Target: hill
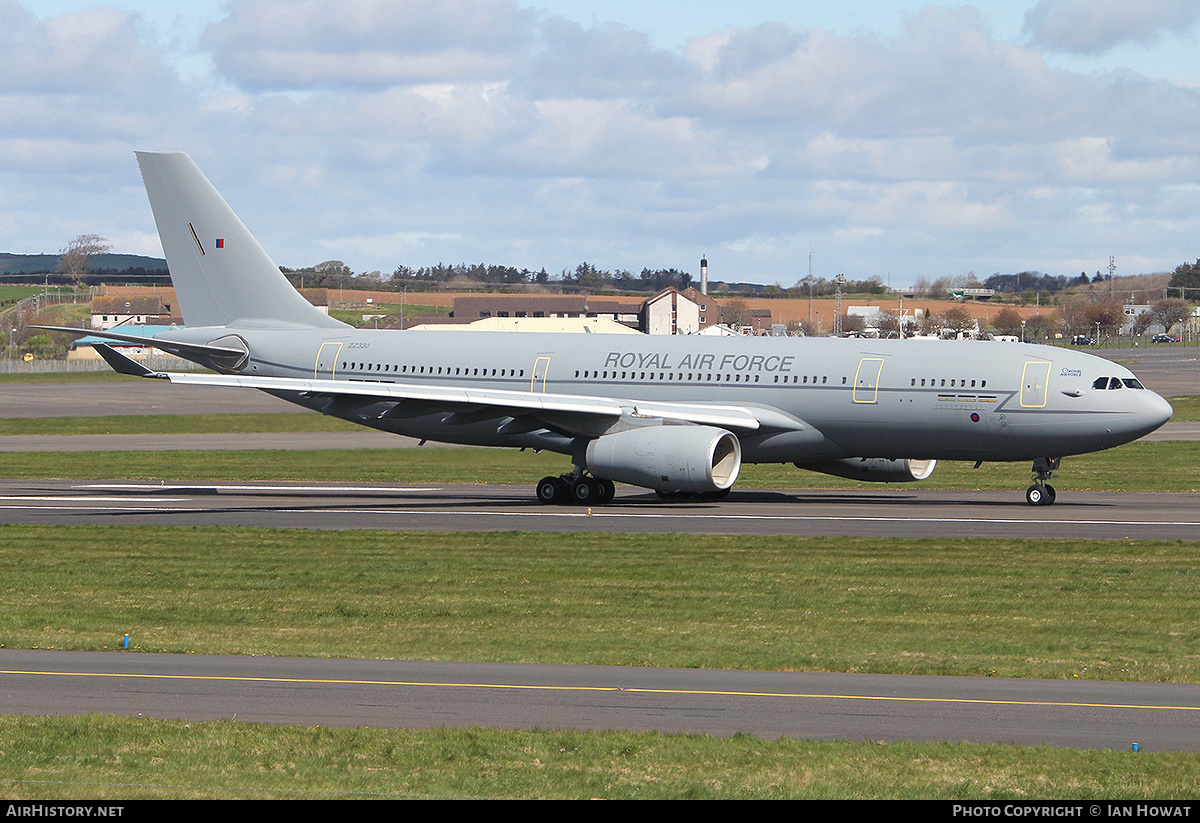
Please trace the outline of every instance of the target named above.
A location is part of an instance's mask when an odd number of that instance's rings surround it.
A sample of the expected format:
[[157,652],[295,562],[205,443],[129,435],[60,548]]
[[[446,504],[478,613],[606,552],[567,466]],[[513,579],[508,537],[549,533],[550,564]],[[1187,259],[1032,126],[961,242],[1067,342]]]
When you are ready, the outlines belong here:
[[[165,259],[139,255],[110,253],[95,256],[90,262],[89,273],[100,274],[114,274],[167,275],[167,265]],[[56,274],[60,254],[28,254],[0,253],[0,277],[8,278],[51,274]]]

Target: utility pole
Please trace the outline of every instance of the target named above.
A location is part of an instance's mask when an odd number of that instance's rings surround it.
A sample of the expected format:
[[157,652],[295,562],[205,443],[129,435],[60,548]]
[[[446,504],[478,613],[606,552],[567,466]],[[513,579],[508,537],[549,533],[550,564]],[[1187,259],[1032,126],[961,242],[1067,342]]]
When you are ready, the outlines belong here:
[[813,298],[813,257],[814,253],[810,246],[808,270],[808,288],[809,292],[808,311],[808,321],[811,330],[813,308],[812,304]]
[[842,332],[842,286],[845,281],[844,273],[839,273],[835,279],[836,285],[836,296],[837,302],[833,333],[835,337],[840,336]]

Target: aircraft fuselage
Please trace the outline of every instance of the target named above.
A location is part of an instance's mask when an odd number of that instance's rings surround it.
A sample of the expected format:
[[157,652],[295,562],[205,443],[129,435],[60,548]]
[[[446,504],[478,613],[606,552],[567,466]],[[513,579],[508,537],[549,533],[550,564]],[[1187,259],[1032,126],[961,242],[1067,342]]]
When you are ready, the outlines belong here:
[[[1142,387],[1127,368],[1085,352],[1048,346],[987,341],[963,341],[512,333],[485,331],[306,330],[263,331],[222,328],[245,339],[251,357],[240,371],[244,375],[487,389],[614,398],[635,411],[638,403],[655,401],[729,405],[768,409],[804,425],[771,427],[740,435],[744,462],[807,462],[854,457],[1008,461],[1091,452],[1129,442],[1160,426],[1172,413],[1167,401]],[[494,416],[447,425],[444,410],[423,414],[417,401],[403,414],[378,417],[370,406],[326,411],[387,431],[443,442],[501,446],[521,443],[500,431]],[[186,329],[165,336],[205,343],[214,338],[208,329]],[[294,402],[318,409],[327,401],[280,393]]]

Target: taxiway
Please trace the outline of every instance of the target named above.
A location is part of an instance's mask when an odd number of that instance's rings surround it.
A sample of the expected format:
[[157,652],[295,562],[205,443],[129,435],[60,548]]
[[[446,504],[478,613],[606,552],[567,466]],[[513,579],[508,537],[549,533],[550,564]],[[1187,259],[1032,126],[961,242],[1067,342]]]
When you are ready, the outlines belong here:
[[486,726],[507,729],[649,730],[821,740],[956,741],[1128,750],[1136,744],[1141,751],[1200,751],[1200,685],[1126,683],[963,677],[936,677],[588,666],[538,665],[35,651],[0,649],[0,691],[8,714],[55,715],[98,713],[196,721],[222,719],[283,724],[420,728]]

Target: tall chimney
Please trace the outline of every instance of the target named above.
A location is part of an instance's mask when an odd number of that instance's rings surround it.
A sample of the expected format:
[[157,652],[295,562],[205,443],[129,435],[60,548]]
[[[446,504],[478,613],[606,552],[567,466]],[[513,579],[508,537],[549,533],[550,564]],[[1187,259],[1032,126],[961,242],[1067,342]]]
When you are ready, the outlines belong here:
[[708,282],[708,260],[703,256],[700,262],[701,282],[701,293],[707,296]]

